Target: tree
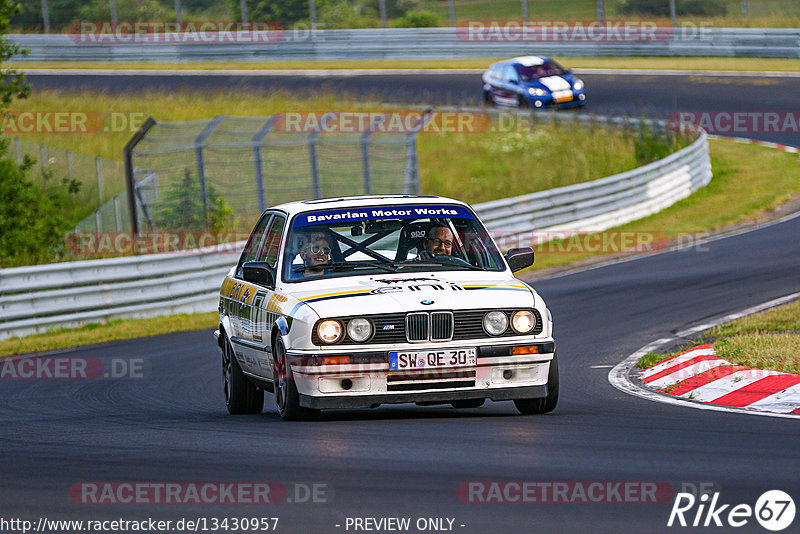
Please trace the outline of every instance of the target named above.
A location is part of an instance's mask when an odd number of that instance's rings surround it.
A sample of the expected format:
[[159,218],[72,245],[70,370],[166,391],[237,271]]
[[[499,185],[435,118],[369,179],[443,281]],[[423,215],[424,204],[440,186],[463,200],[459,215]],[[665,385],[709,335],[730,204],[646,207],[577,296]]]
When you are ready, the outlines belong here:
[[218,194],[213,184],[206,184],[208,197],[208,212],[206,213],[203,198],[204,193],[201,181],[194,177],[188,167],[184,172],[184,177],[179,186],[168,188],[162,199],[158,203],[156,210],[155,224],[159,230],[202,231],[209,231],[214,233],[223,231],[233,210],[227,205],[224,198]]
[[[70,195],[76,192],[80,185],[76,182],[54,182],[49,174],[43,175],[43,185],[34,184],[27,176],[35,160],[26,155],[22,163],[17,163],[9,154],[10,139],[0,137],[0,265],[16,265],[47,261],[60,256],[66,246],[63,237],[72,224],[65,212],[70,203]],[[0,115],[4,115],[14,99],[25,99],[29,94],[30,89],[23,74],[14,69],[0,69]],[[0,0],[0,65],[21,52],[17,45],[11,45],[5,36],[12,16],[20,12],[20,6],[12,0]]]

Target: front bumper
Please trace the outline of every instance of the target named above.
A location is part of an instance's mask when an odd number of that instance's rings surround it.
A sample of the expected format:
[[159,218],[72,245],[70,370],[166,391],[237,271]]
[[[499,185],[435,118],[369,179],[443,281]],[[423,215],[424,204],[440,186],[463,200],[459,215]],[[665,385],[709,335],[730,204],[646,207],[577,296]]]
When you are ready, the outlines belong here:
[[340,396],[316,397],[300,394],[300,403],[302,407],[318,409],[347,408],[366,408],[379,404],[387,404],[440,402],[444,403],[456,400],[473,399],[483,399],[487,398],[493,401],[499,401],[521,399],[544,398],[548,393],[547,385],[507,388],[500,388],[489,390],[468,390],[394,394],[359,396]]
[[[547,381],[549,368],[555,352],[555,345],[552,339],[474,347],[477,351],[476,365],[406,370],[389,370],[389,359],[389,350],[341,350],[312,354],[302,351],[287,351],[287,357],[300,398],[301,406],[312,408],[362,408],[379,404],[448,402],[467,399],[508,400],[547,397]],[[513,347],[536,347],[536,353],[513,354]],[[443,346],[416,346],[413,350],[442,350]],[[345,358],[341,363],[337,358]]]

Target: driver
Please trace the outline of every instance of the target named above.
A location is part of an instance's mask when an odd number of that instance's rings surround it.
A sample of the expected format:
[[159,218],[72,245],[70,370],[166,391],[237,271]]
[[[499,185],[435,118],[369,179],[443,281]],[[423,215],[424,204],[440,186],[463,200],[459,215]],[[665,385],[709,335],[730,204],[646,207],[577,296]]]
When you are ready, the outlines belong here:
[[331,259],[331,249],[329,239],[323,234],[312,234],[309,238],[306,244],[299,253],[306,268],[304,271],[304,276],[314,276],[321,275],[325,273],[324,265],[330,263]]
[[424,243],[424,250],[420,252],[418,258],[422,260],[428,260],[432,259],[434,255],[452,255],[453,237],[453,233],[448,227],[438,223],[436,223],[428,228]]

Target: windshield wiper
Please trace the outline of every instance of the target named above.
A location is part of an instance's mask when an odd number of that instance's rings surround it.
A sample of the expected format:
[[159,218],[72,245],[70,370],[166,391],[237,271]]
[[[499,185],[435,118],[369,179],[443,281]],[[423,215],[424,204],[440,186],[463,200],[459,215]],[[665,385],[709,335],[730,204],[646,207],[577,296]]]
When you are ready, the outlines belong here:
[[368,262],[348,263],[350,262],[336,262],[332,263],[309,266],[302,266],[294,268],[292,272],[302,272],[306,270],[331,269],[338,270],[342,269],[365,268],[376,268],[392,273],[397,272],[397,268],[392,264],[388,263]]
[[443,262],[443,263],[427,261],[423,262],[409,261],[407,262],[394,262],[391,264],[398,268],[401,267],[461,267],[473,270],[485,271],[487,269],[467,263],[455,263]]

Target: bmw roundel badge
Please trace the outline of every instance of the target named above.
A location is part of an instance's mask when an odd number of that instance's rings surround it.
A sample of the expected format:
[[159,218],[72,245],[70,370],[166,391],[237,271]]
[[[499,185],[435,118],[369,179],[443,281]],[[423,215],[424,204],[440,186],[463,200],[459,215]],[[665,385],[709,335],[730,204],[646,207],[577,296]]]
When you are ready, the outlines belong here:
[[426,299],[421,301],[421,304],[426,305],[431,305],[435,303],[433,302],[435,301]]

